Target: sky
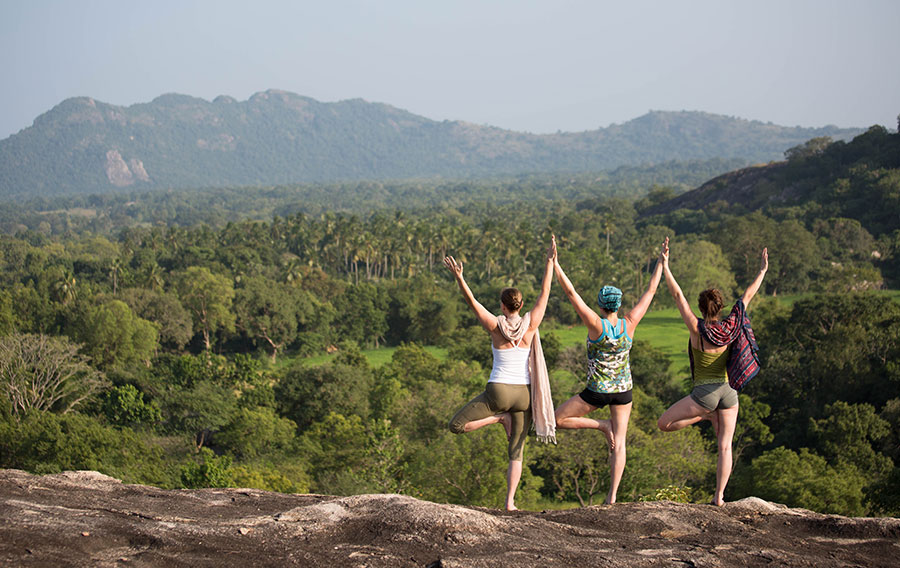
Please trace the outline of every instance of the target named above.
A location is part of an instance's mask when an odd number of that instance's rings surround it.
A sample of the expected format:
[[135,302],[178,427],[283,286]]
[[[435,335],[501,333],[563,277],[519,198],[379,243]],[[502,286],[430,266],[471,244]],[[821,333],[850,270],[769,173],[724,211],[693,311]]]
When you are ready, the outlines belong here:
[[223,94],[242,100],[267,89],[281,89],[327,102],[358,98],[384,103],[436,120],[457,120],[534,133],[589,130],[626,122],[653,110],[696,110],[789,126],[896,127],[900,106],[900,1],[896,0],[617,1],[519,0],[373,0],[217,1],[0,0],[0,140],[30,126],[35,118],[69,97],[84,96],[121,106],[147,102],[166,92],[211,99]]

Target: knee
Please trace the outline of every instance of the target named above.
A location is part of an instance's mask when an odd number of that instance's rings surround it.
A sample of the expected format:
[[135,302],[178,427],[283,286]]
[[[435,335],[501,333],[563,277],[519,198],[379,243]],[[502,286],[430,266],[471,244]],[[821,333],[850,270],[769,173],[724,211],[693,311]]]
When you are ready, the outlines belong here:
[[657,427],[658,425],[659,430],[666,432],[671,431],[670,428],[670,424],[666,421],[664,421],[663,417],[660,417],[657,422]]
[[457,434],[461,434],[465,432],[464,428],[465,424],[461,422],[457,421],[452,421],[448,424],[448,428],[451,433]]

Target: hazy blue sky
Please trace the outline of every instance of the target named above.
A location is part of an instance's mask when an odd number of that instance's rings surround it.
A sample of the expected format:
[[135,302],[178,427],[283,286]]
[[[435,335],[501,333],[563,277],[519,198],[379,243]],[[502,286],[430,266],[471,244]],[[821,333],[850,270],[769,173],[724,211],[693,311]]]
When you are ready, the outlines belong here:
[[624,122],[652,110],[699,110],[793,126],[895,126],[900,107],[900,0],[659,1],[399,0],[234,1],[92,1],[0,0],[0,78],[0,140],[30,125],[34,118],[70,96],[88,96],[120,106],[149,101],[163,93],[176,92],[210,100],[223,93],[244,101],[253,93],[275,87],[329,102],[351,98],[382,102],[434,119],[456,119],[528,132],[579,131]]

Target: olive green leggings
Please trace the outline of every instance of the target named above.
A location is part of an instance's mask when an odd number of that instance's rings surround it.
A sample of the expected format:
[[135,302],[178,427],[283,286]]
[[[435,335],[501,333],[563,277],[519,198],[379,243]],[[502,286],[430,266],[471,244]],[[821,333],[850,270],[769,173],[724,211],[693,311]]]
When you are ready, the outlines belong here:
[[464,432],[464,427],[466,423],[507,412],[511,415],[511,433],[508,444],[508,455],[510,460],[522,460],[524,444],[532,420],[530,385],[517,385],[489,382],[484,391],[459,410],[449,423],[449,428],[451,432],[459,434]]

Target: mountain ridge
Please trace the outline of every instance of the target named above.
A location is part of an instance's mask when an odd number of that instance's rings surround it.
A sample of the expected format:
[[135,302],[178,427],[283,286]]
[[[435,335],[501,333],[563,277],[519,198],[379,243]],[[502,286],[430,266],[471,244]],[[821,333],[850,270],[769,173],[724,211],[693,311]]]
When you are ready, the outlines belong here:
[[252,95],[244,102],[222,94],[211,101],[176,93],[163,94],[148,102],[119,107],[88,97],[70,97],[36,118],[32,126],[0,141],[0,197],[45,196],[141,189],[231,186],[372,179],[467,178],[506,174],[602,171],[621,166],[715,158],[741,158],[749,163],[779,159],[785,150],[816,136],[850,137],[861,129],[787,127],[696,111],[653,111],[625,123],[587,131],[532,134],[462,121],[436,121],[387,104],[355,98],[331,103],[272,88]]

